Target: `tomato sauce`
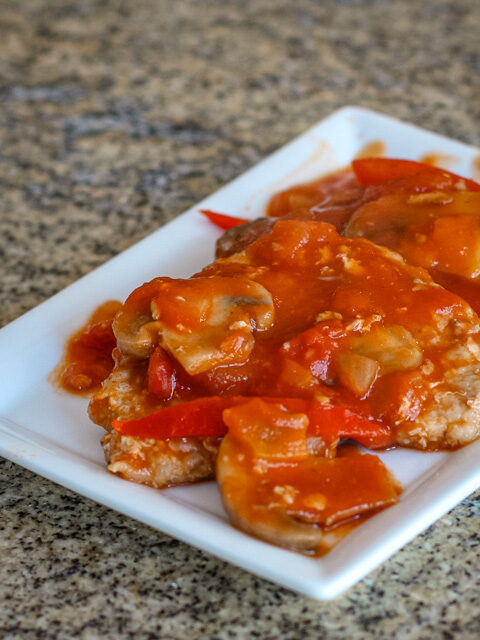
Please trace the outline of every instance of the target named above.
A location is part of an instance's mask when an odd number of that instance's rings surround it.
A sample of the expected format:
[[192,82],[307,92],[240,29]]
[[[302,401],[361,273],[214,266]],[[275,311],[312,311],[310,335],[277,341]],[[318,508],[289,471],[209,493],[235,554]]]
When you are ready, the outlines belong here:
[[[140,287],[126,301],[116,328],[124,326],[126,347],[148,358],[154,352],[155,344],[130,334],[137,327],[135,318],[143,317],[149,308],[155,308],[160,321],[152,320],[144,325],[162,333],[163,339],[171,334],[170,356],[181,361],[189,350],[196,354],[185,361],[184,386],[176,391],[175,402],[192,400],[192,388],[197,396],[246,396],[314,399],[323,398],[341,406],[350,407],[362,416],[390,425],[400,420],[414,420],[431,398],[430,387],[444,378],[444,351],[451,347],[448,338],[443,345],[442,329],[435,319],[445,317],[468,327],[474,322],[464,301],[446,290],[433,286],[426,273],[394,260],[387,260],[379,248],[368,242],[343,238],[328,224],[285,220],[276,223],[271,234],[259,239],[247,249],[244,259],[215,262],[190,280],[157,279]],[[244,278],[252,278],[270,294],[274,308],[274,323],[255,333],[255,340],[250,340],[251,322],[243,303],[235,307],[243,319],[235,321],[229,316],[230,304],[251,299],[242,294],[241,284]],[[198,366],[198,360],[211,352],[217,366]],[[225,311],[230,324],[209,328],[212,316],[217,323]],[[428,375],[417,371],[422,361],[430,363],[432,370]],[[237,293],[225,291],[225,282],[238,282]],[[158,401],[168,407],[171,390]],[[197,284],[202,296],[192,297],[190,292]],[[188,372],[188,367],[193,359],[197,369]],[[218,335],[225,351],[218,352]],[[183,307],[187,304],[193,305],[187,314]],[[242,335],[237,325],[246,326]],[[229,348],[239,340],[242,346]],[[150,381],[150,391],[157,387]],[[403,402],[408,393],[408,406]]]
[[340,232],[351,217],[353,211],[361,204],[365,190],[357,182],[353,173],[349,170],[341,170],[305,184],[298,185],[279,193],[272,197],[266,209],[266,216],[271,217],[281,217],[306,220],[319,220],[333,224]]
[[[476,312],[480,314],[480,264],[477,260],[480,253],[480,224],[478,216],[480,200],[475,193],[465,195],[461,190],[466,182],[467,190],[474,187],[473,183],[427,166],[440,167],[446,164],[446,157],[434,153],[423,157],[424,169],[418,173],[361,187],[351,170],[340,171],[305,184],[294,186],[274,196],[267,207],[267,216],[319,220],[334,224],[339,232],[351,237],[364,237],[399,252],[409,263],[426,268],[436,282],[465,299]],[[367,158],[382,155],[380,147],[368,146],[356,157]],[[435,225],[435,217],[441,217]],[[453,193],[453,201],[448,200]]]
[[447,289],[457,294],[469,303],[476,313],[480,315],[480,283],[477,278],[475,280],[462,277],[453,273],[448,273],[433,269],[428,270],[436,282]]
[[[366,165],[362,187],[352,171],[342,171],[275,195],[268,205],[267,216],[279,218],[270,233],[257,239],[242,253],[213,263],[188,280],[157,278],[133,291],[123,306],[114,301],[101,306],[68,342],[58,377],[60,387],[78,394],[95,390],[113,369],[112,350],[115,346],[128,358],[145,363],[145,374],[138,384],[135,416],[114,420],[112,427],[124,436],[155,439],[162,419],[175,414],[175,424],[162,425],[169,437],[220,437],[227,423],[230,446],[241,451],[236,464],[241,484],[231,479],[222,484],[222,494],[251,525],[272,527],[301,522],[323,530],[324,538],[313,550],[319,556],[371,514],[397,501],[400,489],[377,457],[337,447],[342,434],[328,442],[317,433],[317,450],[313,454],[307,445],[312,417],[298,402],[315,402],[348,411],[387,433],[386,442],[395,442],[403,423],[414,425],[419,415],[434,401],[434,389],[444,383],[447,370],[452,367],[452,335],[470,335],[477,321],[463,298],[479,310],[480,301],[469,251],[469,238],[476,233],[474,210],[480,200],[479,193],[470,196],[463,178],[429,168],[416,175],[414,163],[401,161],[382,170],[395,172],[395,179],[379,181],[374,164]],[[298,413],[273,417],[255,431],[258,412],[244,409],[252,398],[265,403],[271,413],[296,405]],[[407,265],[364,237],[396,250],[414,264],[425,267],[446,289],[434,286],[425,270]],[[453,235],[460,205],[468,215],[453,251],[447,241]],[[242,433],[234,415],[248,411],[247,427]],[[206,414],[202,405],[215,405],[216,414]],[[90,415],[95,419],[95,399],[90,406]],[[284,431],[275,434],[276,419]],[[111,329],[115,314],[116,339]],[[208,432],[212,423],[218,427],[215,433]]]
[[67,342],[63,358],[55,371],[55,379],[58,386],[71,393],[82,394],[93,392],[108,377],[114,366],[112,352],[116,345],[116,341],[112,328],[112,321],[122,305],[117,301],[110,301],[103,304],[96,309],[83,327],[78,330]]
[[361,521],[362,516],[394,504],[398,498],[400,489],[378,457],[362,454],[354,447],[342,448],[338,455],[328,458],[311,452],[308,445],[306,415],[288,412],[283,404],[266,403],[256,399],[229,409],[223,415],[229,431],[219,453],[218,476],[220,487],[227,509],[234,511],[241,525],[247,523],[252,530],[283,546],[321,554]]

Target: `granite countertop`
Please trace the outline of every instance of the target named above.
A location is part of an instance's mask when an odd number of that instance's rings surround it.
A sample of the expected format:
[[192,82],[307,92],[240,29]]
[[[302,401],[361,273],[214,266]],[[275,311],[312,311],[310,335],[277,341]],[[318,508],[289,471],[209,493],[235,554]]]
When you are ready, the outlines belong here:
[[[4,1],[1,5],[0,85],[0,324],[5,324],[152,231],[342,105],[355,104],[373,108],[470,143],[480,145],[480,6],[477,0],[328,0],[186,1],[58,0]],[[473,495],[344,595],[332,602],[318,603],[260,579],[76,495],[9,462],[0,459],[0,638],[97,638],[289,638],[368,638],[437,639],[480,638],[480,493]]]

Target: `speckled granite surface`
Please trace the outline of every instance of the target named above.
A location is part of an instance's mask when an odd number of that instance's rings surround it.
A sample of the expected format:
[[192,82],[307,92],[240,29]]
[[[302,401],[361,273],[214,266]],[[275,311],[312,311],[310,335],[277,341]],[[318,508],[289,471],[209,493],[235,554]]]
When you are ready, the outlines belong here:
[[[238,174],[340,105],[357,104],[377,109],[471,143],[480,145],[480,6],[476,0],[430,1],[357,0],[325,1],[150,1],[88,0],[48,2],[0,0],[0,321],[3,325],[128,246]],[[8,462],[0,460],[0,638],[163,638],[167,639],[202,638],[386,638],[421,639],[480,638],[480,497],[477,493],[335,602],[317,603],[266,582],[75,495]]]

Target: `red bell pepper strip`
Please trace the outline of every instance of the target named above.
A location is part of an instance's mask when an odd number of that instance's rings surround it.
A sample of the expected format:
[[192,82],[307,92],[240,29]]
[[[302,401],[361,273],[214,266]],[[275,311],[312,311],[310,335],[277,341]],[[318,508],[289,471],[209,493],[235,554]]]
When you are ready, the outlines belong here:
[[352,439],[364,446],[371,449],[391,446],[394,442],[390,429],[385,425],[364,417],[347,408],[329,404],[323,404],[316,402],[312,402],[307,413],[309,421],[308,435],[319,436],[328,443],[338,438]]
[[385,425],[365,417],[348,408],[332,404],[323,403],[313,400],[307,400],[295,398],[262,398],[265,402],[280,403],[293,413],[305,413],[309,419],[309,425],[307,431],[308,436],[319,436],[328,444],[340,439],[353,439],[367,448],[384,448],[393,444],[393,437],[390,429]]
[[210,221],[223,230],[227,230],[233,227],[238,226],[246,222],[246,219],[234,217],[223,214],[217,213],[210,210],[201,210],[200,212],[207,217]]
[[[126,421],[113,420],[113,427],[119,434],[142,438],[150,438],[162,440],[177,437],[222,437],[228,432],[222,417],[223,410],[242,403],[249,399],[241,396],[226,398],[212,396],[164,408],[148,416],[136,420]],[[384,425],[359,415],[349,409],[322,403],[294,398],[262,398],[268,402],[283,404],[289,411],[305,413],[309,419],[308,435],[322,437],[328,444],[340,438],[351,438],[369,448],[381,448],[392,444],[392,435],[389,429]]]
[[454,183],[461,181],[465,182],[466,189],[470,191],[480,191],[480,184],[472,180],[460,176],[451,172],[423,163],[409,160],[382,158],[364,158],[352,161],[352,167],[358,182],[362,186],[366,187],[373,185],[381,184],[390,180],[399,179],[414,175],[422,171],[428,170],[433,171],[437,170],[449,175],[453,179]]
[[162,440],[178,437],[199,437],[214,436],[221,437],[226,434],[227,428],[222,419],[223,410],[233,405],[233,399],[216,396],[212,396],[164,408],[154,413],[139,419],[128,421],[113,420],[113,428],[121,434],[145,439],[150,438]]

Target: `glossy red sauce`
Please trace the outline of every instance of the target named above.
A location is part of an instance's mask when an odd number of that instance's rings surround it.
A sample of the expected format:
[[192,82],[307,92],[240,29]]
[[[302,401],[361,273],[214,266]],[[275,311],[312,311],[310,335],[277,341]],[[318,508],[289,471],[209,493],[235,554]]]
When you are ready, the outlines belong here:
[[278,405],[252,400],[227,410],[223,415],[230,432],[220,450],[219,465],[219,483],[227,508],[234,508],[240,523],[248,522],[253,531],[270,530],[268,536],[284,546],[298,548],[298,540],[295,535],[299,527],[314,527],[307,532],[320,538],[320,548],[317,540],[310,540],[306,548],[319,554],[323,554],[364,519],[366,515],[384,508],[397,501],[400,490],[387,469],[377,457],[372,455],[361,455],[356,446],[342,447],[336,456],[328,457],[311,453],[307,445],[305,416],[287,412]]
[[[449,174],[427,169],[419,174],[360,188],[352,171],[341,171],[308,183],[294,186],[274,196],[267,207],[267,216],[318,220],[334,224],[339,232],[352,236],[358,235],[370,239],[378,244],[392,248],[406,258],[409,263],[426,268],[436,282],[465,299],[476,312],[480,314],[480,277],[475,275],[475,265],[471,264],[480,251],[478,237],[480,237],[478,211],[480,198],[474,193],[467,196],[458,191],[457,182]],[[430,193],[439,194],[444,194],[445,206],[435,207],[434,203],[415,201],[415,196]],[[438,167],[446,163],[446,157],[436,154],[429,154],[421,160],[426,164]],[[381,155],[381,148],[368,147],[357,156],[361,158]],[[448,203],[448,194],[454,193],[453,205]],[[395,207],[402,211],[403,221],[399,220]],[[434,228],[434,219],[437,215],[443,218]],[[410,203],[409,196],[414,196]]]
[[470,304],[476,313],[480,315],[480,282],[476,279],[469,279],[453,274],[432,269],[429,270],[432,277],[437,283],[460,296]]
[[116,301],[109,301],[98,307],[90,317],[84,326],[71,336],[66,345],[63,359],[56,371],[56,381],[59,386],[68,392],[82,394],[93,391],[101,384],[112,371],[114,364],[111,351],[116,347],[116,341],[112,328],[112,320],[121,307],[121,303]]
[[295,186],[279,193],[272,197],[266,209],[266,215],[270,217],[283,217],[295,219],[312,220],[327,222],[334,225],[340,232],[354,211],[361,203],[365,192],[364,188],[358,185],[354,175],[350,170],[342,170],[308,183]]
[[[332,525],[323,527],[324,536],[320,544],[315,548],[314,555],[317,557],[322,557],[328,553],[348,535],[362,524],[383,509],[380,507],[376,509],[374,507],[366,513],[350,517]],[[337,457],[348,457],[361,455],[356,443],[346,441],[340,444],[337,450]],[[396,501],[394,494],[398,498],[402,491],[401,486],[393,480],[393,476],[388,479],[392,484],[392,502]]]
[[[442,316],[467,325],[471,320],[462,295],[477,309],[480,301],[476,283],[454,272],[470,265],[445,252],[443,264],[452,264],[451,272],[438,270],[439,261],[425,264],[425,251],[415,258],[416,241],[423,228],[416,226],[413,240],[407,225],[392,224],[392,207],[380,207],[390,198],[408,204],[410,195],[452,190],[452,178],[431,170],[415,176],[361,188],[351,172],[342,172],[278,193],[269,203],[267,215],[282,218],[270,233],[248,247],[241,260],[217,261],[186,282],[159,277],[134,291],[121,308],[125,335],[141,326],[137,319],[147,320],[158,334],[158,321],[165,335],[173,332],[188,350],[191,337],[203,331],[205,349],[211,336],[205,328],[213,303],[208,302],[229,294],[225,289],[226,278],[239,281],[252,279],[271,294],[275,310],[275,322],[256,333],[254,342],[240,329],[222,336],[219,352],[231,352],[230,360],[189,374],[162,345],[147,340],[134,355],[148,362],[148,394],[158,399],[158,408],[168,407],[200,397],[221,396],[296,398],[325,401],[351,409],[364,417],[392,428],[407,397],[408,409],[402,409],[402,419],[413,422],[432,397],[432,387],[443,380],[445,365],[442,359],[449,344],[421,345],[426,331],[433,335],[437,330],[433,320]],[[277,486],[294,486],[297,490],[287,509],[294,517],[324,528],[336,541],[377,510],[395,502],[400,490],[377,458],[345,450],[332,460],[310,454],[300,461],[270,465],[262,481],[249,483],[243,498],[249,519],[255,520],[254,506],[269,504]],[[379,328],[405,327],[422,349],[422,361],[434,363],[432,373],[422,374],[416,366],[387,370],[373,378],[362,394],[347,384],[341,356],[355,350],[356,330],[350,327],[359,320],[377,322]],[[95,389],[114,367],[111,352],[116,343],[110,324],[121,304],[112,302],[98,308],[86,325],[69,340],[59,381],[63,388],[80,394]],[[421,272],[384,257],[373,243],[341,237],[335,230],[348,231],[353,213],[364,208],[378,224],[371,239],[399,251],[417,265],[428,266],[434,278],[453,292],[426,284]],[[319,481],[328,508],[311,507],[305,501]],[[246,454],[242,463],[244,475],[252,477],[255,455]],[[251,305],[252,293],[243,293],[230,288],[231,297]],[[316,554],[323,554],[331,545],[327,538]],[[358,235],[370,236],[367,224]],[[293,444],[285,439],[285,451]],[[309,224],[314,220],[332,224]]]
[[[388,419],[391,410],[397,407],[405,386],[418,394],[418,403],[424,402],[421,380],[417,389],[411,371],[394,372],[380,378],[366,398],[356,398],[344,388],[335,383],[335,356],[343,347],[347,339],[345,327],[358,317],[365,318],[379,314],[383,317],[382,325],[404,325],[415,335],[431,324],[435,313],[465,316],[465,306],[462,300],[440,288],[416,289],[407,268],[382,258],[377,248],[368,243],[342,239],[329,227],[322,227],[317,243],[307,235],[319,233],[319,229],[293,222],[277,223],[272,234],[259,240],[246,251],[252,268],[275,261],[275,267],[265,269],[255,278],[273,294],[276,305],[276,324],[264,334],[258,334],[253,352],[246,363],[215,369],[196,377],[207,392],[217,394],[269,395],[309,397],[322,393],[376,417]],[[214,264],[204,270],[204,274],[222,273],[230,275],[246,273],[249,269],[240,263]],[[353,264],[361,264],[361,272],[341,276],[344,272],[342,260],[334,255],[346,247]],[[331,248],[332,259],[318,265],[319,249],[323,242]],[[317,316],[326,310],[341,315],[342,321],[331,318],[317,324]],[[423,356],[438,362],[441,350],[429,349]],[[326,266],[329,270],[329,278],[316,277]],[[442,377],[440,362],[435,375]],[[290,341],[289,350],[283,346],[286,341]]]
[[[400,490],[378,458],[352,453],[351,461],[335,455],[335,446],[305,454],[305,436],[286,428],[311,418],[307,409],[284,402],[282,398],[329,400],[337,407],[346,407],[386,428],[395,424],[406,398],[409,406],[402,409],[402,419],[413,421],[432,398],[431,383],[442,380],[444,346],[441,341],[433,346],[422,343],[425,330],[437,332],[433,319],[437,314],[468,323],[468,309],[462,300],[447,291],[430,285],[426,273],[405,266],[401,261],[387,260],[379,248],[368,242],[343,238],[328,224],[284,220],[277,223],[272,233],[251,245],[240,259],[215,262],[189,281],[157,279],[141,287],[128,298],[116,327],[122,331],[138,330],[137,317],[162,323],[154,329],[166,333],[175,330],[186,336],[182,347],[187,348],[192,335],[201,335],[217,296],[225,296],[225,281],[252,277],[270,293],[275,305],[275,322],[263,331],[257,331],[250,357],[190,375],[185,372],[188,391],[176,388],[174,400],[163,376],[169,370],[161,357],[158,384],[149,383],[149,390],[158,395],[159,415],[180,411],[179,427],[189,422],[192,394],[211,400],[245,396],[237,408],[243,410],[250,397],[278,397],[277,407],[282,404],[297,415],[282,417],[282,433],[278,439],[272,431],[274,419],[269,419],[255,432],[256,409],[246,420],[248,435],[242,438],[255,453],[246,452],[236,468],[245,482],[222,485],[221,489],[254,531],[268,525],[275,529],[277,505],[278,487],[294,488],[294,496],[286,509],[287,516],[322,530],[324,536],[315,553],[323,554],[369,515],[396,502]],[[352,347],[352,330],[348,325],[371,318],[381,327],[406,326],[422,347],[423,360],[435,363],[435,369],[428,376],[418,370],[418,363],[412,369],[385,371],[360,395],[341,383],[339,358]],[[134,437],[140,434],[154,438],[160,422],[147,414],[135,422],[146,431],[129,432],[129,422],[123,422],[120,433]],[[152,377],[159,357],[157,346],[143,357],[150,358]],[[324,509],[312,507],[312,500],[325,500]],[[144,317],[150,309],[156,309],[158,320]],[[207,428],[213,419],[202,413]],[[293,450],[300,460],[287,460]],[[202,419],[194,417],[195,426],[201,426]],[[255,473],[260,459],[263,473]],[[223,421],[232,429],[223,412]],[[184,312],[184,304],[194,305]]]

